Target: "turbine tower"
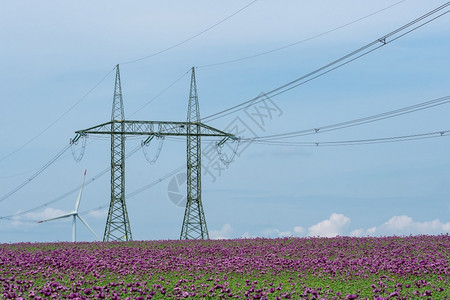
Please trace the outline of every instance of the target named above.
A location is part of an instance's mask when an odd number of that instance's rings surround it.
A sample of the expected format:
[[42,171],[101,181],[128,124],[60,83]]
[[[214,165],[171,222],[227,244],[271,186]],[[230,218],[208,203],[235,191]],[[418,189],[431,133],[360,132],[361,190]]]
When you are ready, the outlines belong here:
[[201,199],[201,141],[200,116],[198,98],[195,76],[195,68],[192,67],[191,81],[187,119],[188,124],[187,131],[187,199],[184,217],[180,239],[209,239],[207,227]]
[[111,128],[111,197],[109,211],[104,234],[103,241],[127,241],[132,240],[132,236],[125,200],[125,147],[124,122],[125,118],[121,86],[119,65],[117,63],[116,68],[115,86],[111,118],[112,125]]
[[87,170],[85,170],[83,179],[82,183],[76,202],[75,206],[75,210],[69,213],[63,215],[48,219],[37,222],[40,223],[65,218],[72,217],[72,242],[76,242],[76,218],[78,218],[93,234],[96,238],[98,240],[100,240],[96,233],[93,230],[83,218],[78,214],[78,210],[80,203],[82,192],[84,185]]

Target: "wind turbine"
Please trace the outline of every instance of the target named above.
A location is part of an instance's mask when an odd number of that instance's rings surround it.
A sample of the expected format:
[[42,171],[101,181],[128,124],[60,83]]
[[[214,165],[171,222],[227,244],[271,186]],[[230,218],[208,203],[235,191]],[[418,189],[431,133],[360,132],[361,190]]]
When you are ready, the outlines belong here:
[[70,217],[72,217],[72,242],[76,242],[76,218],[80,218],[79,219],[94,235],[97,239],[98,240],[100,240],[96,233],[93,230],[82,217],[78,214],[78,210],[80,203],[82,192],[84,185],[87,170],[85,170],[83,179],[81,187],[79,191],[75,206],[75,210],[69,213],[63,214],[63,215],[48,219],[37,222],[40,223]]

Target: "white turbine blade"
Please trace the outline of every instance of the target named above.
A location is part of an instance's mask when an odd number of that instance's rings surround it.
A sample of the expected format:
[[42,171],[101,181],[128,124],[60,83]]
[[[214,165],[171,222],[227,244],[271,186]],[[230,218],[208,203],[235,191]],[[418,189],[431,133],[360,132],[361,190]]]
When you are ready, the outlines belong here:
[[93,230],[87,223],[80,215],[77,215],[81,222],[93,233],[97,240],[101,240],[100,239],[97,235]]
[[69,212],[71,213],[68,213],[52,218],[44,220],[39,221],[38,223],[41,223],[54,220],[65,218],[72,216],[77,213],[73,212]]
[[76,201],[75,212],[78,212],[78,207],[79,207],[82,194],[82,192],[84,185],[86,175],[87,171],[88,170],[85,170],[83,179],[82,184],[80,188],[80,190]]

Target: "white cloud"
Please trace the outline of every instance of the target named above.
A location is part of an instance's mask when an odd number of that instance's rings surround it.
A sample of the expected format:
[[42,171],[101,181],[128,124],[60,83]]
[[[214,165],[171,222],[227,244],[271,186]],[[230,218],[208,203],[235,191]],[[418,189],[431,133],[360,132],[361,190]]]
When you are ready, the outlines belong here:
[[32,212],[26,213],[22,215],[16,216],[13,219],[12,226],[16,226],[20,225],[24,223],[30,224],[31,223],[36,223],[41,220],[44,220],[59,216],[68,213],[68,211],[66,211],[59,209],[51,208],[47,208],[43,211],[39,212]]
[[92,210],[87,213],[86,216],[94,218],[105,218],[103,217],[107,216],[108,210],[104,209],[98,210]]
[[[47,219],[52,218],[66,213],[68,212],[58,209],[51,208],[47,208],[43,211],[39,212],[31,212],[20,215],[14,216],[4,227],[3,225],[3,230],[14,230],[25,231],[38,225],[38,221]],[[17,211],[16,214],[21,212],[22,211]]]
[[5,227],[6,230],[12,230],[10,229],[16,230],[23,231],[36,226],[38,225],[36,221],[25,220],[17,217],[14,217]]
[[[299,236],[303,236],[307,233],[308,236],[330,237],[349,235],[355,237],[390,235],[428,234],[433,234],[446,233],[450,231],[450,222],[443,223],[437,219],[425,222],[415,222],[411,217],[404,215],[398,216],[394,216],[384,223],[380,225],[367,228],[358,228],[350,231],[348,228],[351,222],[350,218],[342,214],[336,213],[332,213],[329,218],[307,228],[307,230],[301,226],[296,226],[291,230],[282,230],[274,228],[267,229],[262,231],[258,234],[254,235],[248,232],[242,233],[241,238],[249,238],[264,237],[277,238]],[[230,224],[224,224],[220,230],[216,230],[210,231],[210,235],[211,239],[230,239],[234,230]]]
[[342,235],[344,230],[350,223],[350,219],[342,214],[333,213],[329,219],[325,220],[314,225],[308,228],[308,232],[310,236],[333,237],[338,235]]
[[300,226],[296,226],[291,230],[281,231],[281,230],[273,228],[262,231],[262,235],[266,237],[288,237],[297,236],[301,235],[304,231],[304,228]]
[[294,227],[294,233],[298,234],[297,235],[301,234],[305,231],[303,227],[299,226],[295,226],[297,227]]
[[374,235],[377,227],[372,227],[366,230],[361,228],[357,229],[354,230],[350,232],[350,236],[357,237],[367,236]]
[[24,219],[33,220],[38,220],[36,221],[43,220],[53,218],[67,213],[70,211],[59,210],[61,209],[49,208],[47,208],[43,211],[35,213],[33,212],[28,213],[23,216]]
[[372,227],[366,230],[368,231],[365,231],[369,234],[368,235],[374,234],[376,231],[376,227]]
[[226,223],[228,224],[223,225],[221,229],[219,230],[214,230],[209,233],[211,239],[227,239],[231,238],[231,234],[233,233],[233,229],[230,224]]
[[278,229],[267,229],[262,232],[263,236],[270,237],[288,237],[293,236],[292,232],[288,230],[286,231],[281,231]]
[[380,235],[391,235],[395,234],[399,235],[420,234],[431,234],[448,233],[450,230],[450,222],[444,223],[437,219],[431,221],[419,222],[415,222],[411,217],[404,215],[399,216],[395,216],[391,218],[386,222],[375,229],[373,231]]
[[448,233],[450,230],[450,222],[444,223],[437,219],[431,221],[419,222],[415,222],[411,217],[404,215],[390,217],[388,221],[378,226],[372,227],[366,230],[362,229],[358,229],[354,230],[349,234],[352,236],[364,236],[375,235],[379,236],[402,235],[431,234],[435,234]]
[[400,216],[395,216],[390,219],[385,223],[382,225],[389,229],[393,231],[400,231],[412,226],[413,222],[412,218],[411,218],[407,216],[404,215]]
[[[448,233],[450,230],[450,222],[443,223],[437,219],[432,221],[420,222],[415,222],[411,217],[404,215],[391,217],[388,221],[380,225],[367,228],[359,228],[349,231],[348,228],[351,222],[350,218],[342,214],[336,213],[332,213],[329,218],[307,228],[307,230],[301,226],[296,226],[291,230],[282,230],[274,228],[267,229],[262,231],[256,235],[246,232],[241,235],[241,238],[255,238],[259,236],[265,237],[276,238],[299,236],[304,236],[306,232],[308,236],[332,237],[349,235],[355,237],[390,235],[430,234]],[[213,239],[229,239],[234,231],[230,224],[226,224],[219,230],[211,231],[209,236]]]

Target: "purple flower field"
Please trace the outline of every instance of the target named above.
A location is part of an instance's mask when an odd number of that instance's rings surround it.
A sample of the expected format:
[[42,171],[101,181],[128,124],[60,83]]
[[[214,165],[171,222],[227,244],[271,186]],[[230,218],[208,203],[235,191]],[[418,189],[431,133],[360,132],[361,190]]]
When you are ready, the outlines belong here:
[[348,237],[322,238],[246,239],[211,241],[141,241],[117,243],[36,243],[0,244],[0,296],[5,299],[180,299],[188,298],[203,299],[223,299],[227,298],[246,299],[450,299],[449,265],[450,253],[450,235],[434,236],[387,237],[377,238],[352,238]]

